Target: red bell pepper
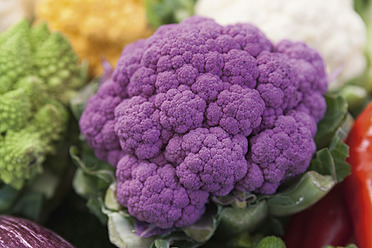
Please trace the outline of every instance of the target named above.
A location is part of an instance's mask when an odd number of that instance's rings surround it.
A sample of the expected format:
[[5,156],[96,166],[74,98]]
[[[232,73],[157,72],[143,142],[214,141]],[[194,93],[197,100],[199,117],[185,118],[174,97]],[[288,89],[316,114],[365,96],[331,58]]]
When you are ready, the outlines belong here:
[[348,162],[351,164],[351,175],[346,178],[344,184],[344,194],[350,214],[352,218],[355,240],[359,248],[372,248],[372,101],[367,107],[357,118],[347,138],[346,142],[350,147]]
[[322,199],[310,208],[297,214],[292,216],[287,226],[284,238],[287,248],[320,248],[328,245],[339,246],[343,246],[349,243],[352,233],[352,227],[350,217],[346,208],[340,186],[336,186],[333,190]]

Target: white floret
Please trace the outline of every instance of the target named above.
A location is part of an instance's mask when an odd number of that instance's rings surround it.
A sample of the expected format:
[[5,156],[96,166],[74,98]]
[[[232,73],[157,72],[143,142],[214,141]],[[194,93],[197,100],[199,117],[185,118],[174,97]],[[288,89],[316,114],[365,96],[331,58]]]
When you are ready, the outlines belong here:
[[223,25],[231,24],[239,22],[250,22],[257,26],[275,43],[284,38],[292,40],[302,40],[319,51],[323,57],[327,65],[327,72],[330,74],[337,71],[341,71],[336,80],[333,80],[330,85],[331,89],[338,88],[351,79],[359,75],[364,71],[366,64],[366,60],[363,52],[366,45],[366,27],[360,16],[353,10],[353,0],[242,0],[199,0],[195,7],[195,14],[210,17],[214,19],[219,23]]

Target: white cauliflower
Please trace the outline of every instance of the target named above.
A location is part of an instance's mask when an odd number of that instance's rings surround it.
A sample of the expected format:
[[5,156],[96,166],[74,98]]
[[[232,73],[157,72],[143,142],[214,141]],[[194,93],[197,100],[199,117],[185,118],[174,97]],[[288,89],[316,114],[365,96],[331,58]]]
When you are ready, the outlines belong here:
[[24,18],[31,19],[33,19],[32,18],[34,14],[34,4],[36,0],[0,0],[0,32],[4,31],[10,26],[16,23],[22,19]]
[[199,0],[195,7],[195,14],[212,18],[224,25],[239,22],[249,22],[254,24],[264,31],[267,36],[274,42],[278,41],[285,38],[293,40],[302,40],[319,51],[325,59],[327,66],[327,70],[329,74],[336,73],[341,71],[336,80],[333,80],[330,85],[330,89],[335,89],[340,87],[349,80],[361,74],[364,70],[366,66],[366,60],[363,52],[366,44],[366,27],[360,16],[353,10],[353,0],[251,0]]

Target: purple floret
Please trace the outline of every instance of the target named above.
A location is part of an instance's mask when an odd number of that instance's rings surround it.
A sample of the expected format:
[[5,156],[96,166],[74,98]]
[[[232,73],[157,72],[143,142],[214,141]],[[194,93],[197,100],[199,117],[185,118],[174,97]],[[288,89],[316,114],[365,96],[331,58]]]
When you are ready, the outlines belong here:
[[176,170],[172,165],[168,164],[162,166],[146,161],[142,161],[133,156],[126,155],[118,162],[116,174],[118,182],[117,189],[117,195],[119,202],[123,205],[128,207],[129,213],[136,217],[138,220],[152,223],[162,228],[169,228],[189,225],[197,221],[204,212],[206,203],[208,202],[209,193],[201,190],[193,190],[185,189],[178,181],[176,175]]
[[172,163],[179,164],[176,171],[181,184],[187,189],[193,190],[197,190],[201,189],[212,193],[216,195],[227,195],[234,187],[235,183],[241,179],[245,174],[247,170],[247,163],[245,157],[248,145],[245,136],[239,135],[232,137],[220,127],[215,127],[209,129],[203,128],[199,128],[191,131],[187,134],[183,136],[176,136],[170,140],[165,152],[165,158]]
[[196,128],[201,127],[204,117],[204,112],[206,107],[206,103],[203,99],[186,88],[179,87],[178,89],[171,89],[166,93],[160,93],[156,96],[155,101],[155,105],[160,111],[160,123],[164,129],[178,133],[184,133],[188,131]]
[[260,126],[254,131],[256,133],[262,130],[272,128],[276,118],[284,113],[284,112],[297,106],[301,99],[302,95],[298,94],[297,90],[299,85],[297,73],[291,63],[286,56],[280,53],[272,53],[264,51],[257,58],[257,62],[260,74],[258,80],[257,89],[265,103],[265,108]]
[[162,128],[159,123],[160,115],[154,104],[143,97],[137,96],[131,98],[125,99],[121,104],[117,106],[115,113],[115,133],[119,139],[122,150],[128,154],[135,154],[140,159],[146,159],[151,158],[159,154],[160,150],[164,143],[161,136],[162,134]]
[[114,130],[115,122],[115,117],[114,113],[116,108],[126,96],[121,87],[112,80],[112,78],[109,78],[103,82],[98,93],[90,98],[86,108],[81,117],[79,123],[81,131],[88,143],[94,150],[97,157],[102,160],[107,161],[112,164],[116,164],[124,152],[121,150],[119,140]]
[[283,40],[276,45],[275,50],[288,56],[289,59],[292,63],[297,72],[299,83],[298,93],[302,95],[298,110],[303,111],[311,115],[318,122],[323,118],[326,108],[326,103],[324,97],[322,96],[327,90],[327,85],[328,83],[326,73],[324,69],[325,65],[323,60],[319,53],[314,49],[301,42],[292,42],[287,40]]
[[260,125],[265,104],[257,90],[248,88],[244,89],[238,85],[233,85],[227,90],[222,91],[218,96],[216,101],[209,104],[206,114],[207,124],[210,126],[219,126],[232,135],[241,134],[248,137],[252,131],[252,130]]
[[[293,116],[279,116],[275,122],[273,129],[266,129],[257,135],[253,136],[250,140],[251,149],[248,155],[248,162],[250,170],[242,180],[238,183],[237,188],[243,191],[249,190],[265,194],[273,194],[281,183],[286,179],[293,177],[302,173],[306,170],[309,165],[312,156],[316,149],[311,131],[302,122],[298,122]],[[257,180],[261,180],[261,186],[259,182],[251,183],[252,177]],[[258,167],[262,174],[257,171]]]
[[96,95],[90,99],[79,123],[82,133],[98,158],[107,161],[117,168],[117,196],[121,204],[128,208],[130,214],[149,227],[154,226],[165,229],[185,226],[195,223],[204,213],[206,203],[215,196],[225,196],[234,190],[272,195],[282,182],[305,171],[315,150],[313,138],[326,109],[326,104],[323,96],[327,89],[327,77],[323,60],[317,52],[302,42],[293,42],[285,40],[273,45],[258,28],[250,24],[219,25],[212,19],[194,16],[178,24],[163,25],[148,39],[140,40],[125,47],[113,73],[105,78]]

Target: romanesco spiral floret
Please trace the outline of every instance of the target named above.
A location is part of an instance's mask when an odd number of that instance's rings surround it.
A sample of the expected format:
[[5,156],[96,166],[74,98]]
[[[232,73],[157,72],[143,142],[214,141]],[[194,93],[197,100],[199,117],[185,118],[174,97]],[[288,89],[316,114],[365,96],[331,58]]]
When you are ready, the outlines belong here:
[[31,106],[30,101],[23,89],[18,89],[5,93],[7,94],[0,95],[0,132],[4,132],[7,130],[17,130],[21,128],[27,124],[27,120],[31,117]]
[[8,31],[13,31],[13,29],[20,29],[20,32],[9,36],[5,33],[0,36],[0,94],[7,92],[11,88],[13,83],[21,77],[26,75],[32,68],[31,54],[30,47],[30,42],[28,33],[24,30],[23,23],[21,23]]
[[52,142],[59,139],[65,127],[67,119],[67,112],[64,106],[60,102],[53,101],[43,105],[34,115],[28,118],[28,122],[31,118],[31,123],[24,123],[23,127],[20,131],[12,129],[7,130],[4,137],[0,141],[0,172],[0,178],[3,182],[12,186],[18,189],[22,187],[25,181],[30,178],[36,173],[41,172],[42,168],[41,166],[44,160],[46,155],[51,153],[55,150]]
[[45,104],[45,99],[48,98],[48,93],[47,86],[44,82],[40,77],[33,75],[29,75],[31,76],[26,76],[18,80],[17,82],[14,86],[15,89],[22,89],[25,93],[31,105],[31,112],[35,112],[41,107]]
[[41,171],[41,164],[45,157],[45,153],[42,151],[45,145],[37,133],[28,132],[28,130],[23,130],[20,132],[11,131],[7,132],[6,136],[0,140],[0,178],[3,182],[12,186],[18,189],[22,188],[24,181],[32,176],[33,174]]
[[70,89],[74,89],[80,86],[81,82],[78,77],[80,72],[80,68],[77,64],[78,60],[66,38],[59,33],[53,33],[46,39],[34,53],[33,61],[41,78],[43,78],[48,86],[49,92],[54,98],[66,103],[72,96]]
[[32,28],[30,34],[31,43],[33,51],[37,50],[42,43],[49,37],[51,33],[46,23],[40,23]]
[[78,60],[67,40],[60,33],[50,33],[44,24],[34,28],[25,20],[0,35],[0,180],[5,183],[17,189],[21,189],[25,182],[41,171],[45,157],[55,151],[54,142],[59,140],[66,127],[68,115],[65,105],[76,89],[84,83],[81,79]]

